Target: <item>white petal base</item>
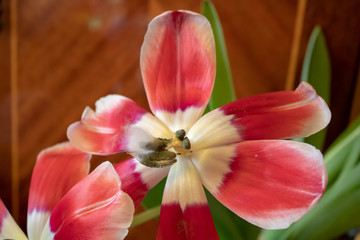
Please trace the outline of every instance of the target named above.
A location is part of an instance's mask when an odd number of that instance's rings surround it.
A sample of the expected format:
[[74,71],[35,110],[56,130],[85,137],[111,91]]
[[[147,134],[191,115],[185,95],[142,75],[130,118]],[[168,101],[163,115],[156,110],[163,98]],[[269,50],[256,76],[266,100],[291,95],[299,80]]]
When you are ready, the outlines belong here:
[[184,129],[187,133],[192,126],[201,116],[206,106],[204,107],[189,107],[183,111],[179,109],[174,113],[159,110],[155,112],[155,115],[167,125],[172,132],[176,132],[177,130]]
[[43,229],[50,215],[50,212],[48,211],[45,212],[35,209],[29,214],[28,215],[27,222],[28,236],[30,240],[33,240],[40,239]]
[[223,181],[227,173],[231,172],[230,166],[233,159],[236,155],[236,144],[231,145],[209,148],[199,151],[193,153],[192,158],[194,159],[194,163],[198,171],[201,178],[202,182],[207,189],[213,194],[217,193],[219,188],[223,183]]
[[167,181],[164,192],[162,204],[178,203],[183,211],[185,210],[186,206],[190,205],[199,204],[207,204],[207,200],[202,185],[202,183],[196,168],[193,163],[191,159],[187,157],[177,156],[177,162],[171,166]]
[[190,130],[187,135],[191,142],[193,151],[216,146],[225,145],[237,142],[242,140],[240,135],[236,127],[232,123],[233,115],[225,115],[221,110],[217,109],[208,113],[202,117],[194,124]]
[[52,233],[50,229],[49,220],[48,220],[45,226],[41,235],[41,236],[40,240],[53,240],[55,236],[55,233]]

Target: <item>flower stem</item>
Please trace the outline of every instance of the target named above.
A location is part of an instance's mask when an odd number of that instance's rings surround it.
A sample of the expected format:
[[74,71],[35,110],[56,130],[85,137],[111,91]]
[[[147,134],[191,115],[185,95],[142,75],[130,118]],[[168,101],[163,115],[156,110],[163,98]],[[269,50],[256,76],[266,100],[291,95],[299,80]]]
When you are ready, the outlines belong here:
[[132,223],[130,227],[134,227],[143,223],[154,218],[158,217],[160,215],[160,211],[161,207],[160,205],[153,208],[147,210],[134,216],[133,222]]

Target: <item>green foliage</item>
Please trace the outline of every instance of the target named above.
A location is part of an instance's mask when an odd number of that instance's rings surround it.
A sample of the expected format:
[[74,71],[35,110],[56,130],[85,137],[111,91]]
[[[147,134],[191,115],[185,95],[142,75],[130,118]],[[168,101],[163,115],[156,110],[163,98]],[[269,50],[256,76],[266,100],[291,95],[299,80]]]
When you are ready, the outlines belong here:
[[204,0],[202,8],[202,13],[209,21],[212,27],[214,35],[216,50],[216,74],[215,83],[211,98],[209,102],[209,108],[214,109],[224,105],[235,100],[236,99],[235,94],[227,52],[223,33],[220,21],[217,14],[214,6],[211,2]]
[[[316,26],[313,31],[310,38],[308,45],[302,68],[301,81],[304,81],[310,83],[321,97],[329,104],[330,100],[330,87],[331,81],[330,62],[327,48],[325,38],[321,29],[319,26]],[[323,150],[325,140],[326,136],[326,128],[321,131],[309,137],[305,138],[304,142],[308,143],[312,145],[321,150]]]
[[162,197],[167,178],[166,178],[161,181],[153,188],[149,191],[149,192],[145,197],[141,204],[145,209],[148,209],[156,207],[160,205],[161,205],[162,199]]
[[327,151],[325,160],[327,168],[328,174],[328,186],[331,186],[336,180],[341,171],[345,164],[344,159],[346,159],[349,153],[353,147],[358,148],[360,145],[354,146],[353,142],[355,142],[360,135],[360,131],[359,127],[360,123],[360,118],[359,118],[353,122],[334,142]]
[[159,206],[152,208],[141,213],[136,215],[133,220],[131,227],[134,227],[152,219],[159,216],[160,214],[161,207],[159,204]]

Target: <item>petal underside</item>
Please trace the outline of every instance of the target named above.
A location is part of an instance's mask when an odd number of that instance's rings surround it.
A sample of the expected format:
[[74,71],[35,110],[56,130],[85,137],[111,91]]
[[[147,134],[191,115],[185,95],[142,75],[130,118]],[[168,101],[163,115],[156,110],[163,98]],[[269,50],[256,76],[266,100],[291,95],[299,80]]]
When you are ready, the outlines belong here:
[[183,111],[191,107],[199,109],[196,113],[195,121],[200,117],[208,102],[214,85],[215,69],[215,48],[214,39],[211,27],[206,18],[198,14],[188,11],[168,11],[155,18],[150,22],[141,51],[140,64],[143,79],[149,103],[153,113],[167,124],[172,122],[173,119],[165,113],[175,113],[179,110]]
[[79,151],[68,142],[65,142],[48,148],[42,151],[38,156],[32,175],[29,194],[28,211],[28,235],[30,239],[39,239],[43,228],[51,212],[60,199],[77,183],[82,179],[88,175],[90,166],[90,154]]
[[205,186],[216,198],[236,214],[253,224],[266,229],[279,229],[286,228],[292,223],[300,218],[319,201],[325,189],[327,182],[327,176],[322,154],[316,149],[310,145],[293,141],[279,140],[264,140],[262,141],[246,141],[233,145],[207,149],[197,152],[194,156],[196,164]]
[[165,177],[166,177],[169,171],[169,167],[159,168],[151,168],[146,166],[142,164],[134,158],[123,161],[114,166],[121,180],[122,184],[122,190],[125,192],[133,199],[135,207],[139,205],[144,197],[148,192],[150,190]]
[[157,239],[162,240],[172,239],[177,240],[206,240],[219,239],[214,225],[201,180],[191,159],[180,157],[177,162],[171,167],[165,188],[162,202]]
[[127,151],[129,147],[130,136],[129,129],[135,126],[143,129],[150,135],[156,137],[161,136],[161,137],[170,135],[168,130],[162,123],[133,101],[125,97],[118,95],[109,95],[100,99],[96,103],[96,112],[88,107],[85,110],[80,121],[76,122],[69,126],[67,133],[70,142],[76,147],[83,151],[96,154],[104,155],[111,154],[123,151]]
[[122,239],[126,236],[133,217],[134,207],[132,200],[126,193],[122,192],[120,179],[110,162],[104,162],[85,178],[72,188],[55,207],[52,213],[42,236],[45,240],[50,236],[56,239]]

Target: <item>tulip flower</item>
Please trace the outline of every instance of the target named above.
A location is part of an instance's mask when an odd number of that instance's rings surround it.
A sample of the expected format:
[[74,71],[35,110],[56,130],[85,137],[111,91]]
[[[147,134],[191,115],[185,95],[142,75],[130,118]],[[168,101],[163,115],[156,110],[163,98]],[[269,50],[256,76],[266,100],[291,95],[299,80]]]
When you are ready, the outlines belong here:
[[[133,202],[129,196],[121,190],[121,182],[111,163],[105,162],[98,166],[94,171],[89,174],[89,167],[90,155],[76,149],[69,143],[62,143],[46,149],[40,153],[33,171],[30,188],[28,206],[28,213],[27,232],[30,240],[45,240],[56,239],[60,240],[79,239],[124,239],[128,232],[128,228],[132,221],[134,210]],[[0,238],[22,240],[27,238],[11,216],[0,199]]]
[[141,49],[140,66],[147,96],[153,115],[128,98],[118,95],[110,95],[97,100],[95,112],[87,106],[80,121],[72,124],[68,129],[68,136],[73,145],[86,152],[103,155],[113,154],[119,152],[128,152],[134,157],[115,166],[124,184],[122,189],[131,196],[137,206],[147,192],[167,175],[167,180],[163,196],[157,239],[218,239],[203,187],[207,188],[217,199],[236,214],[253,224],[263,228],[276,229],[286,228],[292,223],[300,218],[320,200],[327,183],[327,177],[322,154],[311,145],[289,140],[295,138],[306,137],[322,129],[329,123],[331,115],[328,106],[309,84],[303,83],[294,91],[284,91],[264,94],[246,98],[227,104],[202,116],[212,93],[215,74],[215,46],[211,26],[205,17],[189,11],[168,11],[151,20]]

